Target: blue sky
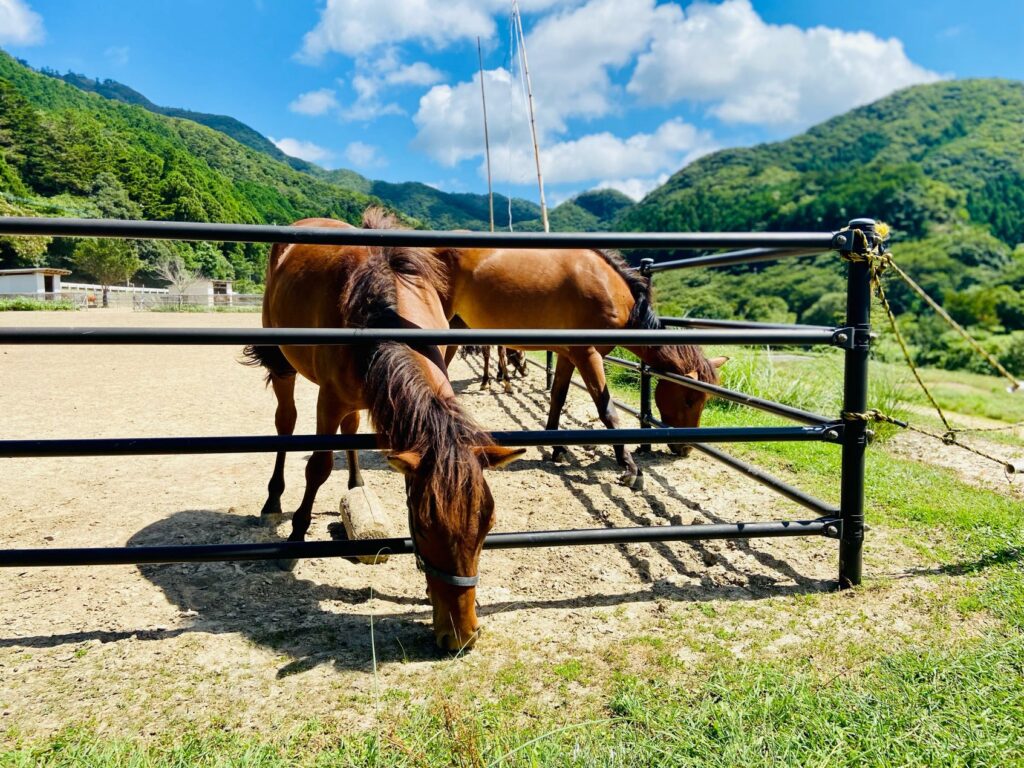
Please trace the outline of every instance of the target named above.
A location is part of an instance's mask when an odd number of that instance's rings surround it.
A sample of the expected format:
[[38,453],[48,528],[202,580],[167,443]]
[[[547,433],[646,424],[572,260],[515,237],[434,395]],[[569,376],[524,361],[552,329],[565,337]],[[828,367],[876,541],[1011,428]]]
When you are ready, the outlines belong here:
[[[519,69],[510,62],[509,0],[265,0],[146,2],[63,0],[0,0],[0,46],[33,64],[122,81],[160,104],[233,115],[274,139],[284,150],[330,168],[347,166],[376,179],[422,181],[450,191],[486,191],[475,38],[482,37],[496,190],[536,199],[535,178]],[[549,203],[594,186],[613,186],[639,196],[690,160],[713,149],[788,137],[821,120],[907,85],[949,77],[1024,77],[1019,37],[1024,27],[1024,4],[1017,0],[980,0],[969,7],[953,0],[863,0],[854,6],[834,0],[731,0],[692,3],[682,0],[521,0]]]

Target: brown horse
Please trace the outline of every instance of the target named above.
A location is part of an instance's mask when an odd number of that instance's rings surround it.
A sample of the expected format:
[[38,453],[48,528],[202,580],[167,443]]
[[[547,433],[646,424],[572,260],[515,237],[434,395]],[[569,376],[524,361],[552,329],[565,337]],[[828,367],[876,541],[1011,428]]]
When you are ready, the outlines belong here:
[[[265,367],[277,399],[276,427],[279,434],[292,434],[297,417],[293,396],[296,372],[318,385],[317,434],[356,433],[361,409],[366,409],[388,452],[388,464],[405,475],[410,531],[427,582],[436,641],[443,649],[456,650],[471,646],[476,641],[475,582],[483,540],[494,521],[494,503],[482,469],[503,466],[525,452],[499,447],[459,408],[444,365],[443,348],[386,342],[365,345],[263,346],[246,348],[249,362]],[[448,328],[438,291],[446,289],[445,267],[432,253],[418,249],[292,245],[274,245],[269,262],[263,308],[264,327],[325,327]],[[292,519],[291,541],[304,541],[317,491],[333,471],[333,452],[315,452],[306,464],[306,491]],[[284,453],[278,454],[262,515],[279,514],[284,486]],[[395,221],[375,208],[365,214],[364,226],[377,229],[395,227]],[[349,452],[349,488],[363,484],[355,452]],[[295,226],[350,227],[334,220],[306,219]]]
[[[497,349],[497,373],[495,380],[503,383],[505,394],[512,394],[511,376],[508,363],[511,362],[514,370],[522,377],[526,376],[526,363],[524,355],[520,351],[499,345]],[[490,385],[490,368],[491,346],[485,345],[464,345],[459,350],[460,357],[464,359],[471,355],[481,355],[483,360],[483,370],[480,383],[481,389],[488,389]],[[452,318],[451,327],[463,326],[457,318]]]
[[[661,329],[661,324],[651,304],[651,283],[616,254],[595,250],[484,249],[446,249],[438,253],[449,266],[449,289],[442,294],[447,317],[457,316],[470,328],[604,329]],[[615,428],[618,422],[604,374],[603,359],[612,347],[554,347],[515,347],[519,349],[546,348],[559,355],[553,383],[547,429],[557,429],[574,368],[579,371],[605,426]],[[627,348],[652,367],[717,384],[717,370],[728,358],[707,359],[700,347],[685,344]],[[697,427],[708,397],[704,393],[660,379],[655,388],[655,401],[663,421],[674,427]],[[615,446],[617,462],[626,469],[620,480],[629,486],[637,485],[640,475],[635,462],[624,446]],[[687,456],[690,446],[672,445],[673,451]],[[551,456],[557,461],[567,450],[558,445]]]

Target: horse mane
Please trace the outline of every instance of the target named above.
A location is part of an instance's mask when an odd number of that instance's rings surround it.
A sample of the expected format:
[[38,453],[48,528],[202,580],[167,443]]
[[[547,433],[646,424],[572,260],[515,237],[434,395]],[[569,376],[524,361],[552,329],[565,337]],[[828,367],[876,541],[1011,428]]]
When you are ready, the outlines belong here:
[[[357,359],[365,377],[365,391],[371,421],[384,440],[394,451],[415,451],[420,457],[420,472],[426,487],[417,490],[419,524],[429,526],[442,512],[463,518],[448,521],[453,531],[469,531],[468,523],[484,504],[483,471],[473,448],[493,444],[488,434],[463,411],[455,397],[440,396],[426,377],[419,353],[441,358],[436,347],[414,349],[400,342],[384,342],[358,348]],[[405,247],[372,247],[368,258],[353,272],[342,301],[352,327],[411,327],[398,316],[396,282],[422,280],[436,287],[446,285],[447,275],[444,266],[431,250]],[[363,226],[375,229],[401,228],[395,216],[373,207],[364,214]]]
[[[627,320],[625,328],[645,330],[661,330],[665,327],[653,306],[653,286],[649,277],[643,275],[635,268],[629,265],[618,252],[605,250],[595,250],[619,275],[627,284],[634,299],[634,305]],[[700,346],[694,345],[665,345],[651,348],[652,357],[656,359],[660,357],[671,366],[686,372],[695,371],[701,381],[718,384],[718,372],[707,358]]]

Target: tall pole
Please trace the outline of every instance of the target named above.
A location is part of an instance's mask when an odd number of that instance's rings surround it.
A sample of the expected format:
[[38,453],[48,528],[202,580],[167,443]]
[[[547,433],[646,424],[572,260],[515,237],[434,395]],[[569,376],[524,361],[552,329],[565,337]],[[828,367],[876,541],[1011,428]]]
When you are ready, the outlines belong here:
[[[849,420],[845,422],[843,437],[840,502],[842,526],[840,542],[839,571],[839,588],[853,587],[862,582],[862,551],[865,528],[864,513],[865,474],[866,470],[867,424],[862,420]],[[854,333],[853,345],[845,352],[844,395],[843,408],[846,413],[864,413],[867,409],[871,290],[869,263],[865,260],[851,260],[848,273],[846,326]],[[875,222],[870,219],[855,219],[849,223],[849,237],[855,237],[854,232],[858,230],[864,234],[865,242],[854,241],[853,249],[873,249],[875,241]]]
[[487,172],[490,228],[491,233],[495,231],[494,201],[493,194],[492,179],[487,112],[484,79],[484,72],[480,36],[477,37],[478,49],[479,71],[483,113],[486,164]]
[[518,4],[518,0],[513,0],[513,19],[517,32],[522,66],[527,88],[529,113],[533,145],[538,182],[542,222],[545,233],[550,231],[539,152],[531,79],[530,79],[525,41]]

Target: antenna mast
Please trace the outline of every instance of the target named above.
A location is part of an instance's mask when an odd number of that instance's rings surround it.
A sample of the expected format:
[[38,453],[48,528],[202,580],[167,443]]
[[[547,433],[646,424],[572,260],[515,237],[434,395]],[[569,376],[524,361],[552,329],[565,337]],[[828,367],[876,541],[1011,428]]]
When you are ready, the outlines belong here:
[[485,151],[487,172],[490,228],[491,233],[495,231],[494,201],[493,194],[491,165],[486,101],[484,79],[484,72],[480,36],[477,37],[478,49],[479,71],[483,113],[485,146]]
[[528,67],[525,43],[518,0],[513,0],[512,5],[513,20],[517,32],[522,68],[527,87],[530,122],[537,174],[542,221],[545,233],[550,231],[539,152],[539,146],[537,136],[532,88]]

